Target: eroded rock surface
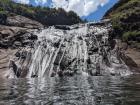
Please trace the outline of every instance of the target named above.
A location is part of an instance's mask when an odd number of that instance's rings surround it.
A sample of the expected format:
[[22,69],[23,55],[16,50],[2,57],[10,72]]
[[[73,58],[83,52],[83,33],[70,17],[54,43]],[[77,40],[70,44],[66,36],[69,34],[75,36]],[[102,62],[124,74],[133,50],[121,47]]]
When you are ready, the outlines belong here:
[[15,15],[13,16],[9,16],[7,19],[7,25],[20,27],[30,29],[38,29],[44,26],[42,24],[38,22],[25,17],[19,15]]
[[[2,77],[5,76],[6,72],[8,72],[9,68],[10,68],[9,64],[11,59],[17,54],[17,52],[21,51],[26,48],[32,48],[34,47],[34,43],[38,38],[38,36],[32,33],[39,30],[44,27],[43,25],[38,22],[35,21],[22,16],[16,15],[10,15],[9,17],[5,18],[5,23],[2,23],[0,22],[1,26],[0,24],[0,71],[2,75],[1,75]],[[21,67],[25,69],[27,68],[25,67]],[[24,75],[22,72],[21,74]],[[21,75],[19,76],[23,77]],[[14,64],[13,62],[12,64]],[[3,20],[0,20],[1,21]]]
[[119,50],[117,50],[117,47],[114,40],[113,45],[111,44],[113,43],[109,43],[110,39],[109,38],[109,34],[112,29],[110,24],[101,22],[101,23],[96,24],[92,23],[84,24],[79,24],[71,26],[65,26],[53,27],[53,26],[46,29],[41,30],[40,32],[36,33],[38,35],[38,39],[35,43],[33,47],[28,47],[30,48],[23,49],[19,52],[17,52],[15,57],[11,61],[12,66],[10,66],[10,70],[13,71],[12,76],[19,77],[29,77],[27,78],[36,77],[41,77],[68,76],[72,76],[76,74],[89,75],[95,76],[110,75],[128,75],[132,73],[129,71],[129,67],[125,64],[119,54]]
[[127,66],[129,66],[132,71],[140,72],[140,50],[136,48],[134,48],[128,45],[128,43],[124,42],[120,41],[122,40],[117,39],[116,41],[117,43],[116,44],[118,48],[119,53],[119,57],[120,55],[121,59],[123,59],[123,60]]

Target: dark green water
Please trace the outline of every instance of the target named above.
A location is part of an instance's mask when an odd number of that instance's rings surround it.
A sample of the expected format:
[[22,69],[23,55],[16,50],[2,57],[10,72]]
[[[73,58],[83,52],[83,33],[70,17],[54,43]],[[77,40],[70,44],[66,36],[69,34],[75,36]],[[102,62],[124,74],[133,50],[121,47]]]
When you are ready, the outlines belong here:
[[66,77],[60,78],[40,79],[15,79],[5,80],[1,79],[0,88],[0,105],[140,105],[140,75],[134,75],[127,77],[118,77],[98,76],[99,77],[82,76]]

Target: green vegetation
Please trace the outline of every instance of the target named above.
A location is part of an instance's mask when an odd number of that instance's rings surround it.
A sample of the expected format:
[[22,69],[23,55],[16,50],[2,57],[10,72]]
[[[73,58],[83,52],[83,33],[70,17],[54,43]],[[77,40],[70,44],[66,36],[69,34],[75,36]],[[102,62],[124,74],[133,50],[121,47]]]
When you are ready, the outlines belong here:
[[128,31],[130,32],[125,32],[122,37],[124,41],[140,41],[139,37],[140,39],[140,31]]
[[43,24],[46,25],[57,25],[55,24],[63,25],[67,24],[68,25],[74,24],[82,22],[82,21],[78,15],[77,17],[77,14],[72,11],[68,12],[64,11],[64,9],[60,8],[59,9],[44,7],[39,7],[41,6],[35,7],[31,5],[28,5],[16,3],[10,0],[0,0],[0,14],[2,13],[6,13],[8,12],[7,16],[8,15],[14,14],[13,13],[17,15],[21,15],[34,20],[38,21]]
[[120,0],[115,6],[108,11],[104,17],[107,18],[111,18],[113,27],[114,29],[114,37],[118,37],[122,39],[124,41],[135,41],[140,42],[140,0]]

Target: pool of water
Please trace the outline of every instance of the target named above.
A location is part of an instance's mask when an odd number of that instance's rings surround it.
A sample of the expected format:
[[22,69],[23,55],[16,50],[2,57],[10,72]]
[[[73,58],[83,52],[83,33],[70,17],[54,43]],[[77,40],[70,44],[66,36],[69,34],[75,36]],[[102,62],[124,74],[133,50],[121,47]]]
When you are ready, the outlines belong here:
[[30,79],[10,79],[8,80],[0,79],[1,83],[0,84],[0,105],[140,105],[140,75],[132,75],[128,77],[104,76],[84,76],[76,75],[78,76],[69,77],[65,77],[61,78],[57,77],[53,78],[46,78],[36,79],[38,78]]

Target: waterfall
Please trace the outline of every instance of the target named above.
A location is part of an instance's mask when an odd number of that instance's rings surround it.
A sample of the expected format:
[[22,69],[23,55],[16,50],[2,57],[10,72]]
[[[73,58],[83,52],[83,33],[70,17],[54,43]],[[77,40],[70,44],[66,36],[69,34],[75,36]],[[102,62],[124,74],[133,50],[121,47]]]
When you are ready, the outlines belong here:
[[57,28],[59,27],[55,28],[54,26],[41,30],[41,32],[36,32],[38,39],[35,43],[34,48],[31,52],[32,53],[30,63],[28,64],[29,68],[28,70],[27,77],[48,77],[60,75],[59,76],[67,75],[71,76],[75,74],[86,74],[95,76],[106,75],[124,75],[131,74],[131,73],[128,68],[123,61],[120,62],[115,51],[116,49],[111,50],[110,47],[108,39],[109,37],[109,30],[111,29],[111,25],[109,24],[102,25],[98,24],[90,23],[86,23],[88,24],[81,24],[70,26],[70,30],[65,30]]

